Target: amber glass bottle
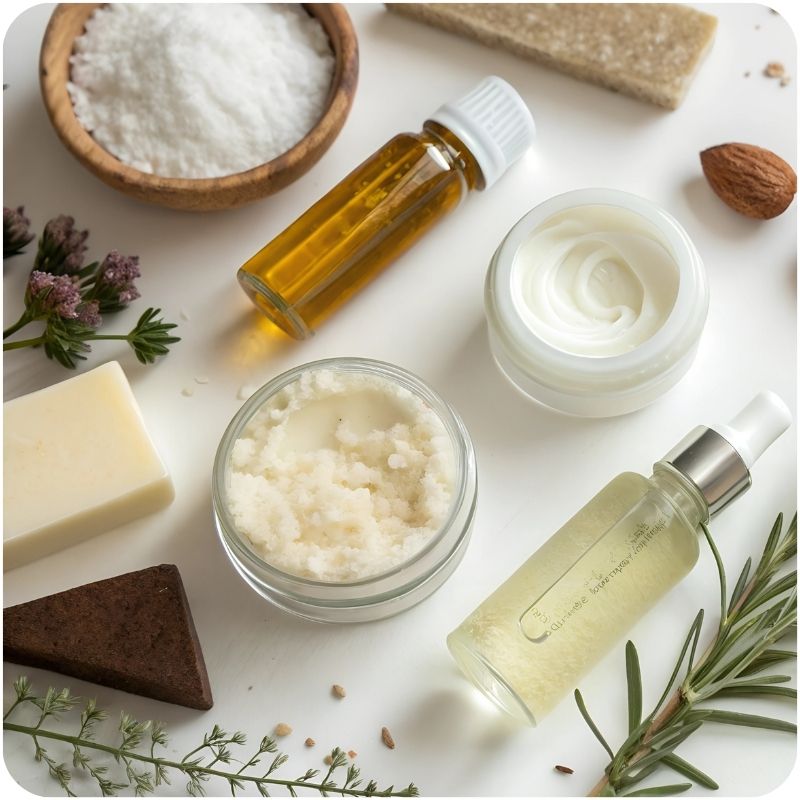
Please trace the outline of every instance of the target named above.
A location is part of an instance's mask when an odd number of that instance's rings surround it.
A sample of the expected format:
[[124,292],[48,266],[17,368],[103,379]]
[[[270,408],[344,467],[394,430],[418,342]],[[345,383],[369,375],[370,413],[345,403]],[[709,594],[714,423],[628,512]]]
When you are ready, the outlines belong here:
[[400,133],[356,169],[239,269],[238,280],[259,309],[283,330],[299,340],[311,336],[318,325],[459,204],[468,191],[488,187],[527,149],[533,135],[533,122],[527,108],[512,87],[498,78],[488,78],[461,100],[444,106],[424,124],[422,133]]

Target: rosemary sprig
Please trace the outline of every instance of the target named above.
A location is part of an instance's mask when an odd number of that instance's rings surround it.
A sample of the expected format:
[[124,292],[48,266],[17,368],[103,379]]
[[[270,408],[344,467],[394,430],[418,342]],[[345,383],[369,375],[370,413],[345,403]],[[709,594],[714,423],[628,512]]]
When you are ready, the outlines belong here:
[[[715,636],[703,654],[695,661],[704,615],[702,609],[692,622],[665,690],[651,713],[641,720],[642,691],[638,655],[632,641],[626,644],[629,735],[617,751],[613,752],[589,713],[579,690],[574,691],[580,713],[611,758],[603,777],[589,792],[589,796],[661,796],[677,794],[692,788],[691,782],[633,790],[634,786],[661,767],[666,767],[695,783],[710,789],[720,788],[712,778],[673,752],[681,743],[707,723],[713,722],[796,733],[796,725],[783,720],[707,707],[708,701],[729,696],[776,696],[797,699],[796,689],[778,685],[791,680],[787,675],[762,673],[797,656],[796,650],[776,648],[776,644],[797,629],[797,592],[796,571],[780,575],[782,568],[797,552],[797,515],[783,533],[783,517],[779,514],[767,539],[759,563],[753,572],[750,558],[745,564],[729,597],[725,571],[719,552],[707,527],[702,528],[710,547],[719,573],[721,617]],[[677,689],[670,695],[685,661],[684,677]]]
[[[331,753],[331,764],[326,774],[319,780],[319,770],[310,769],[296,779],[278,778],[273,774],[289,760],[287,754],[279,752],[273,736],[263,737],[254,753],[235,771],[223,768],[235,760],[232,748],[246,746],[246,735],[239,731],[230,734],[216,724],[203,741],[179,760],[166,759],[156,755],[156,747],[167,747],[168,739],[163,724],[150,721],[140,722],[122,712],[118,726],[119,744],[103,743],[95,740],[95,725],[107,716],[92,699],[87,701],[80,715],[80,727],[75,735],[41,727],[46,720],[72,710],[81,700],[66,690],[49,689],[44,697],[36,696],[26,676],[19,676],[13,684],[16,698],[3,717],[3,730],[30,736],[34,745],[34,758],[46,764],[50,775],[68,796],[75,796],[70,786],[72,773],[66,763],[58,763],[41,744],[42,740],[64,743],[72,747],[72,766],[94,780],[103,796],[113,796],[125,789],[132,789],[135,796],[154,794],[158,786],[169,782],[170,771],[178,773],[186,779],[186,794],[202,797],[211,778],[225,783],[232,796],[247,788],[255,788],[266,798],[275,787],[296,798],[298,790],[315,791],[324,796],[331,792],[344,797],[416,797],[419,793],[413,782],[401,790],[390,786],[381,790],[373,779],[365,785],[355,764],[348,765],[341,785],[334,774],[347,764],[347,756],[337,747]],[[26,725],[8,721],[10,716],[26,705],[35,706],[39,711],[35,724]],[[120,777],[109,777],[109,765],[96,765],[87,751],[113,756]],[[272,756],[265,769],[253,770],[268,755]]]

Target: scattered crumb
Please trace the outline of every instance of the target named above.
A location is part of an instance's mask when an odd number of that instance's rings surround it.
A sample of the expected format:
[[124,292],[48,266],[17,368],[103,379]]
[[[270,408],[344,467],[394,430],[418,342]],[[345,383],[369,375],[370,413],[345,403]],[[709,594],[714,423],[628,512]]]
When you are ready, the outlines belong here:
[[785,66],[780,62],[769,62],[764,69],[764,76],[771,78],[782,78],[785,74]]
[[789,85],[791,81],[791,77],[787,75],[784,75],[780,80],[780,84],[778,84],[782,87],[785,87]]
[[305,746],[310,748],[315,746],[316,743],[315,740],[309,737],[304,742]]
[[195,383],[203,385],[203,384],[207,384],[211,381],[210,380],[207,376],[203,375],[199,375],[194,377]]
[[324,757],[323,762],[328,766],[332,765],[333,761],[333,757],[329,754]]
[[194,388],[190,386],[186,386],[181,390],[181,394],[186,397],[191,397],[194,393]]
[[384,726],[381,731],[382,740],[386,747],[390,749],[395,749],[395,743],[387,727]]
[[745,79],[746,78],[749,78],[751,74],[751,72],[750,71],[746,71],[744,74]]
[[191,317],[187,310],[186,310],[182,308],[179,313],[180,318],[185,321],[190,321]]
[[358,753],[357,752],[353,750],[348,750],[348,755],[351,760],[353,760],[357,757]]
[[274,730],[275,734],[280,737],[286,736],[292,733],[292,726],[282,722],[277,724]]
[[344,698],[346,695],[346,691],[341,685],[335,684],[331,686],[333,694],[339,698]]
[[558,772],[566,774],[573,774],[574,770],[569,767],[561,765],[555,765],[554,768]]
[[250,691],[254,688],[252,687],[254,686],[250,685],[247,690]]
[[753,27],[755,27],[755,30],[760,30],[761,26],[757,24]]
[[248,384],[243,384],[239,389],[237,393],[237,399],[243,401],[248,399],[256,391],[258,387],[253,386]]

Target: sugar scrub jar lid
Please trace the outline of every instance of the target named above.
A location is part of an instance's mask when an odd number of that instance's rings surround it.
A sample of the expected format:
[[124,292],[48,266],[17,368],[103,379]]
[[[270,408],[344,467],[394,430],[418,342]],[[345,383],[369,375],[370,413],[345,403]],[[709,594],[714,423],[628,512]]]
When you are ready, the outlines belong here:
[[[629,413],[654,401],[680,379],[692,364],[707,315],[709,298],[705,270],[696,247],[680,224],[658,205],[635,195],[610,189],[594,188],[571,191],[551,198],[527,213],[509,232],[493,256],[485,283],[485,302],[491,350],[500,369],[520,391],[554,409],[578,416],[605,417]],[[591,327],[595,311],[618,331],[626,328],[622,314],[633,315],[637,327],[643,308],[649,315],[637,336],[619,341],[617,350],[584,336],[586,326]],[[543,243],[536,252],[529,245],[538,236]],[[560,333],[552,320],[565,324]],[[619,306],[619,291],[628,291]],[[530,273],[535,269],[541,270],[532,281]],[[593,229],[593,216],[597,217],[597,230]]]
[[[213,470],[213,501],[217,530],[226,553],[243,579],[268,601],[302,617],[325,622],[360,622],[391,616],[416,604],[436,590],[457,567],[468,543],[477,499],[477,473],[473,447],[467,430],[455,411],[418,377],[392,364],[360,358],[336,358],[308,363],[279,375],[252,395],[231,421],[220,442]],[[240,490],[256,484],[260,505],[252,507]],[[384,533],[398,545],[395,549],[383,548]],[[353,518],[367,506],[373,518]],[[271,519],[269,529],[260,526],[264,517]],[[370,559],[378,565],[373,574]]]

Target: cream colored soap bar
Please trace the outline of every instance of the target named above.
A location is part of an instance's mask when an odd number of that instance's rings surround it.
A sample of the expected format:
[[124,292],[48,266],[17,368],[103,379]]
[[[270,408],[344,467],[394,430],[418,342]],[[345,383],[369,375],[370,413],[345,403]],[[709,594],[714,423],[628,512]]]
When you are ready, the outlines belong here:
[[4,404],[4,471],[3,538],[4,570],[15,568],[166,506],[175,497],[171,479],[150,438],[130,386],[120,365],[115,360],[91,371]]

